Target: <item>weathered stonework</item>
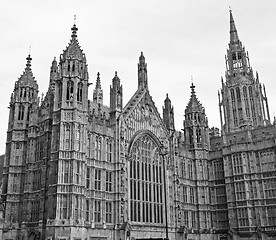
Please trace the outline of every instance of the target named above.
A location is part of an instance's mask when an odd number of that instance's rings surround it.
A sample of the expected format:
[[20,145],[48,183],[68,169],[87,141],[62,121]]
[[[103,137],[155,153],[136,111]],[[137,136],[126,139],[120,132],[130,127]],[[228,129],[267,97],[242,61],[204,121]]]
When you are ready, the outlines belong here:
[[16,83],[10,102],[10,111],[3,174],[0,215],[0,239],[103,240],[113,240],[158,238],[181,239],[268,239],[276,234],[276,123],[271,124],[270,119],[267,98],[258,77],[254,77],[252,69],[249,64],[249,59],[239,39],[231,11],[230,14],[230,41],[226,61],[226,81],[222,80],[222,88],[219,94],[219,101],[221,120],[221,132],[215,128],[209,129],[207,116],[204,108],[196,96],[195,85],[191,84],[191,96],[186,108],[182,132],[175,129],[174,122],[174,109],[167,94],[164,103],[162,119],[148,90],[147,66],[143,53],[139,56],[138,71],[138,88],[127,104],[123,106],[123,88],[116,71],[110,87],[110,107],[103,105],[103,92],[98,72],[92,101],[88,97],[89,82],[86,58],[77,40],[77,26],[73,25],[70,43],[60,56],[59,62],[54,59],[51,66],[49,88],[45,96],[40,99],[38,95],[38,85],[32,73],[30,55],[28,56],[25,70]]

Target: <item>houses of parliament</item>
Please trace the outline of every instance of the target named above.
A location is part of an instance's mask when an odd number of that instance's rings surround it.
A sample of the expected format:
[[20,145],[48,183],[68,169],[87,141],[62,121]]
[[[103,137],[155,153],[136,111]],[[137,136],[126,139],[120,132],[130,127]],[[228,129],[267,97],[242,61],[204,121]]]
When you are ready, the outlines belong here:
[[39,87],[31,68],[31,56],[27,56],[27,62],[23,73],[15,83],[10,99],[6,147],[3,170],[0,211],[0,240],[15,240],[140,240],[144,239],[197,240],[245,240],[254,239],[263,240],[276,239],[276,120],[270,118],[268,102],[264,85],[260,82],[258,74],[253,72],[246,50],[239,37],[231,10],[230,13],[230,39],[225,59],[226,63],[225,76],[221,78],[221,88],[218,93],[218,99],[221,129],[208,126],[208,121],[203,104],[199,100],[195,86],[191,84],[191,95],[184,111],[183,130],[174,129],[174,109],[168,94],[165,99],[162,114],[158,112],[148,88],[147,64],[143,53],[139,56],[137,90],[125,105],[123,101],[123,87],[116,71],[110,86],[110,106],[104,106],[100,74],[97,75],[92,100],[88,95],[89,81],[86,57],[78,42],[76,25],[73,24],[70,42],[58,59],[53,60],[50,69],[49,86],[44,98],[38,97]]

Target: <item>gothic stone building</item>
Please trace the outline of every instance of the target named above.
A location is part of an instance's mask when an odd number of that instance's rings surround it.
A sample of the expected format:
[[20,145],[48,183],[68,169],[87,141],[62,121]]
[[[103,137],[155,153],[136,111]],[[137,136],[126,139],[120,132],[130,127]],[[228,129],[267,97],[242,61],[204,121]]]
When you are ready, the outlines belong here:
[[258,74],[254,75],[250,65],[248,55],[239,39],[231,11],[230,12],[230,41],[226,57],[226,72],[219,95],[219,107],[221,122],[221,132],[215,128],[209,128],[205,110],[195,94],[195,86],[192,83],[190,99],[186,107],[182,133],[174,128],[174,111],[170,99],[166,97],[161,118],[148,89],[147,65],[142,52],[139,58],[137,90],[127,104],[123,106],[123,90],[118,73],[115,74],[110,87],[110,106],[103,105],[103,92],[101,86],[100,73],[97,77],[92,101],[88,99],[88,88],[90,84],[88,76],[86,57],[77,40],[77,28],[74,23],[70,43],[59,57],[59,62],[54,59],[51,66],[49,88],[44,98],[38,98],[38,85],[32,73],[30,54],[27,58],[26,68],[21,76],[15,83],[9,106],[10,111],[7,134],[6,150],[4,163],[2,195],[3,216],[2,239],[116,240],[158,238],[181,239],[272,239],[276,234],[276,123],[271,123],[265,87],[260,84]]

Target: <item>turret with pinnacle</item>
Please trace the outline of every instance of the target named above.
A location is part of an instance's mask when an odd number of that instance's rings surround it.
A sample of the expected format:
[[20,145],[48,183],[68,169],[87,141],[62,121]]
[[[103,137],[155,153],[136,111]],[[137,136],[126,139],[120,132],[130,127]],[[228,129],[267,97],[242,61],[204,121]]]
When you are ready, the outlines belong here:
[[141,54],[139,58],[138,69],[138,89],[141,89],[148,88],[147,70],[147,65],[145,61],[145,58],[142,51]]
[[[258,74],[257,73],[255,79],[253,73],[249,60],[249,57],[239,38],[238,34],[232,13],[230,9],[230,41],[228,47],[226,61],[226,71],[225,75],[226,81],[222,80],[221,99],[219,103],[223,108],[223,119],[221,109],[222,132],[234,132],[246,128],[250,128],[258,126],[262,126],[269,123],[269,112],[267,100],[262,92]],[[264,105],[264,101],[267,103]]]
[[209,142],[208,121],[205,113],[205,109],[200,102],[197,97],[195,91],[195,87],[193,83],[192,83],[190,89],[191,87],[191,94],[190,99],[187,106],[185,110],[184,131],[185,138],[188,145],[190,149],[200,148],[204,148],[208,149],[209,147]]

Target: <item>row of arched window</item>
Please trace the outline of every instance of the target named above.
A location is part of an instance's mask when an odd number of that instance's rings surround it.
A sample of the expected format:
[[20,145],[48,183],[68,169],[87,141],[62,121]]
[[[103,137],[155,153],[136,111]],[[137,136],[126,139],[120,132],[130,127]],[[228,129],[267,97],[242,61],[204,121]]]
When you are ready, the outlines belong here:
[[19,95],[21,99],[22,97],[25,98],[28,96],[28,98],[32,98],[34,95],[34,91],[33,89],[29,89],[24,87],[21,87],[20,90]]
[[79,70],[83,70],[83,65],[82,64],[78,64],[80,65],[73,63],[75,62],[71,63],[73,62],[69,62],[67,65],[67,71],[69,72],[70,71],[75,72],[76,68],[76,66],[80,66],[79,69]]
[[94,157],[95,159],[100,160],[105,160],[109,162],[111,162],[113,158],[113,140],[108,138],[105,139],[100,136],[96,136],[95,139],[95,141],[92,140],[92,136],[90,135],[88,136],[87,147],[87,156],[90,158]]
[[[72,133],[73,133],[72,129],[72,125],[68,124],[65,124],[64,129],[64,146],[65,150],[70,150],[72,147],[72,143],[73,137]],[[75,139],[75,150],[80,151],[81,149],[81,125],[78,125],[77,128]]]
[[[66,101],[73,101],[74,93],[74,82],[70,80],[67,82],[66,89]],[[83,101],[83,83],[79,82],[77,85],[77,102],[81,102],[80,103]],[[58,88],[57,92],[58,96],[57,97],[59,103],[62,99],[62,84],[60,81],[58,84]]]
[[[237,97],[238,102],[239,101],[241,100],[241,96],[240,89],[239,87],[234,88],[236,89],[232,88],[230,91],[231,97],[232,102],[234,102]],[[244,85],[242,89],[243,91],[243,98],[246,99],[248,98],[248,91],[249,93],[249,98],[252,99],[253,99],[253,91],[252,86],[249,86],[247,91],[247,87],[245,86]]]
[[[24,120],[25,107],[22,105],[20,105],[18,111],[18,120]],[[27,110],[27,119],[25,120],[29,121],[30,113],[30,107],[28,107]]]
[[235,52],[233,53],[232,54],[232,60],[234,61],[242,59],[242,52],[237,52],[239,53]]
[[187,120],[194,120],[196,122],[202,122],[200,121],[204,119],[203,117],[202,119],[202,114],[198,112],[194,113],[194,112],[187,114]]
[[[233,110],[234,124],[234,126],[238,126],[238,118],[240,122],[241,121],[243,120],[242,107],[240,104],[241,102],[241,94],[240,89],[241,88],[238,87],[230,89],[230,93]],[[250,115],[251,115],[253,119],[253,123],[256,124],[256,119],[255,106],[253,92],[252,86],[246,87],[248,86],[243,86],[242,88],[243,98],[245,105],[245,111],[246,117],[250,117]],[[249,107],[249,103],[250,101],[250,105]],[[251,110],[250,112],[250,108],[251,106]]]

